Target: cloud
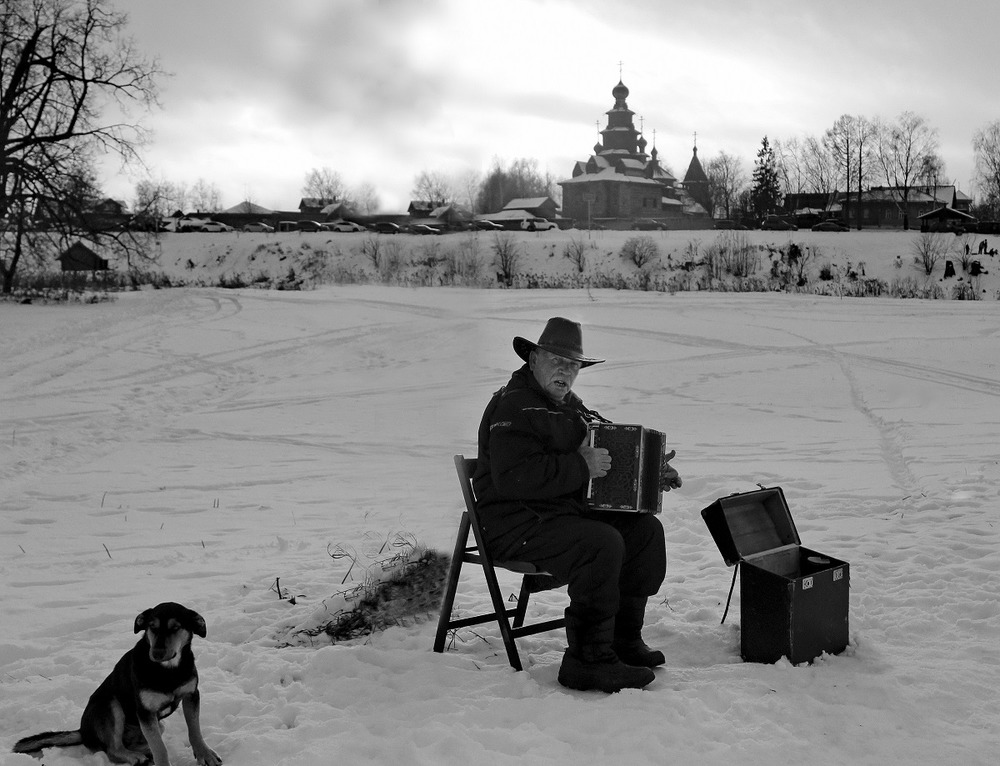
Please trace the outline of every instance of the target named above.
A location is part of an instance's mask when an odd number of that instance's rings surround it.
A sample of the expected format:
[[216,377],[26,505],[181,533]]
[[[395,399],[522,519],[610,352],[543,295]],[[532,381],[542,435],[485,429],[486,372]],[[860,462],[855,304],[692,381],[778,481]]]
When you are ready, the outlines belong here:
[[167,180],[194,182],[199,176],[220,186],[228,203],[250,188],[269,207],[294,206],[306,171],[330,165],[350,184],[372,183],[388,204],[405,206],[413,177],[424,168],[450,173],[486,169],[492,158],[532,157],[559,178],[570,173],[573,160],[586,158],[604,123],[621,60],[631,108],[642,118],[649,141],[654,130],[662,161],[676,169],[686,168],[695,130],[703,160],[722,150],[739,155],[750,167],[763,134],[774,140],[820,134],[844,113],[891,119],[906,108],[924,116],[941,132],[948,168],[964,182],[971,174],[971,134],[989,120],[994,88],[988,67],[965,65],[964,51],[992,51],[990,24],[1000,18],[997,8],[981,9],[975,24],[926,0],[877,3],[847,0],[836,8],[782,1],[664,3],[659,0],[617,0],[612,9],[597,0],[293,0],[277,3],[264,0],[171,0],[114,0],[131,15],[135,37],[175,75],[163,84],[163,110],[149,121],[157,134],[148,161]]

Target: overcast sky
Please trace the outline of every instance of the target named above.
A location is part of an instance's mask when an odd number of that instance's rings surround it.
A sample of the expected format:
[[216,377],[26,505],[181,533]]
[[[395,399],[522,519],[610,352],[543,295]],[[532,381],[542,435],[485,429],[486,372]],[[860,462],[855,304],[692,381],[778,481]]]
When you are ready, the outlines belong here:
[[[749,173],[764,134],[773,141],[822,134],[842,114],[891,119],[906,109],[923,116],[938,130],[947,177],[974,194],[972,133],[1000,117],[1000,85],[995,73],[1000,52],[1000,4],[995,0],[842,0],[836,4],[800,0],[204,0],[112,0],[130,18],[129,29],[142,51],[172,74],[162,82],[161,108],[145,119],[155,136],[144,154],[152,178],[191,185],[201,178],[221,189],[224,208],[248,198],[273,209],[296,209],[308,170],[329,166],[349,185],[374,185],[384,210],[405,211],[416,174],[425,169],[457,175],[470,170],[485,172],[493,159],[536,158],[541,171],[568,178],[574,161],[590,156],[621,69],[630,108],[642,117],[647,140],[656,144],[661,161],[681,178],[690,160],[694,132],[703,163],[722,150],[741,157]],[[104,191],[131,203],[138,175],[119,173],[109,167]]]

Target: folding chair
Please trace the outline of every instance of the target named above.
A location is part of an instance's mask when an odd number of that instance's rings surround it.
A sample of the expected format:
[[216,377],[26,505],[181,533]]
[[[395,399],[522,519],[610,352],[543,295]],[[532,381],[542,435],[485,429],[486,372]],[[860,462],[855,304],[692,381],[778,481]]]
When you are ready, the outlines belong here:
[[[472,479],[476,469],[476,459],[467,459],[458,454],[454,458],[466,506],[462,515],[443,600],[434,645],[434,652],[443,652],[449,631],[456,629],[494,621],[498,623],[511,667],[518,671],[523,669],[515,643],[515,638],[563,628],[565,624],[565,617],[525,625],[526,612],[530,594],[558,586],[550,576],[530,563],[517,561],[495,562],[486,549],[476,509],[476,501],[472,486]],[[482,567],[494,611],[456,619],[451,616],[463,563],[477,564]],[[515,607],[509,609],[504,603],[496,573],[497,567],[523,575],[520,591]],[[474,538],[474,544],[469,543],[470,528]]]

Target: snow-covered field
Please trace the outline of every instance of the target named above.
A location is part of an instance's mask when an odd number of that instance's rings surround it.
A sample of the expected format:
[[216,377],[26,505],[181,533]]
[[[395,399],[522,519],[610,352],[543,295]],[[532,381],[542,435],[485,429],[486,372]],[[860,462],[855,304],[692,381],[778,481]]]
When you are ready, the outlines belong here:
[[[993,764],[1000,749],[1000,381],[1000,319],[997,302],[913,301],[757,294],[524,291],[352,286],[293,293],[205,288],[126,293],[98,305],[0,305],[0,751],[37,730],[75,728],[87,697],[131,644],[134,615],[163,600],[181,601],[206,617],[209,637],[196,640],[206,738],[228,765],[340,764]],[[582,320],[587,352],[610,360],[581,374],[576,390],[606,416],[666,430],[685,486],[663,498],[670,571],[648,614],[647,639],[669,658],[647,690],[610,695],[568,692],[555,682],[564,636],[546,633],[520,641],[525,673],[509,669],[495,628],[462,631],[447,654],[432,653],[432,616],[345,644],[278,647],[282,635],[362,577],[363,568],[405,538],[450,552],[461,504],[451,456],[472,453],[479,416],[490,395],[519,363],[509,345],[514,334],[535,338],[552,314]],[[716,498],[758,484],[783,487],[804,544],[851,563],[850,648],[801,667],[744,663],[739,658],[739,587],[726,625],[719,624],[731,578],[698,513]],[[173,764],[193,764],[180,714],[165,722]],[[48,753],[47,766],[108,762],[78,748]],[[460,593],[460,608],[484,607],[487,589],[469,573]],[[566,603],[564,590],[536,597],[534,614],[556,616]],[[32,764],[32,759],[6,754],[2,764]]]

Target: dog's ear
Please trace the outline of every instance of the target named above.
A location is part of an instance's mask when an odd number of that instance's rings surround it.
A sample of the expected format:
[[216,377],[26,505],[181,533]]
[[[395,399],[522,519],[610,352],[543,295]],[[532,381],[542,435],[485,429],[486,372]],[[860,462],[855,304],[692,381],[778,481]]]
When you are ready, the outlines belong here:
[[191,632],[200,637],[205,638],[207,634],[206,622],[202,616],[193,610],[187,609],[187,620],[189,624],[186,626]]
[[151,609],[147,609],[135,617],[134,629],[134,633],[138,633],[145,630],[147,626],[153,610]]

